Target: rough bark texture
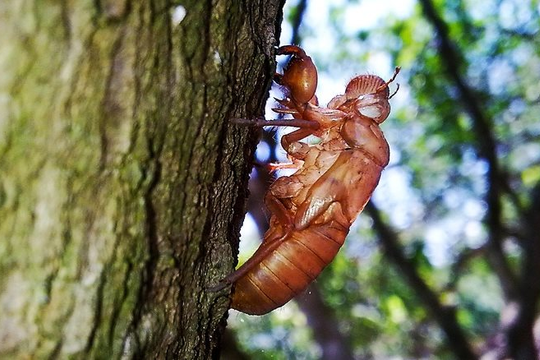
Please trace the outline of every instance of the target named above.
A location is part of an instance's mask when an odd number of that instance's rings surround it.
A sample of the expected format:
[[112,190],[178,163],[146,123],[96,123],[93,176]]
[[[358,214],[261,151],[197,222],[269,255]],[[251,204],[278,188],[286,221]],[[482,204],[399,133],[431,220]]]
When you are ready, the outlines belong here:
[[[173,4],[165,1],[5,1],[0,7],[0,231],[0,358],[170,358],[193,359],[215,357],[229,298],[204,290],[232,271],[240,223],[243,216],[251,154],[246,143],[253,143],[253,131],[229,125],[228,118],[260,116],[274,68],[273,52],[283,1],[185,1]],[[180,5],[187,13],[181,22],[173,16]]]

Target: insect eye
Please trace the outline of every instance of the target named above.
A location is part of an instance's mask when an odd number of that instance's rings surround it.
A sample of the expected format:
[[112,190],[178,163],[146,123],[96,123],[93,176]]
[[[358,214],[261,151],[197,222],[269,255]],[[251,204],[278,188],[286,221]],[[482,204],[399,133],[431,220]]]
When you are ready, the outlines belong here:
[[388,101],[380,101],[375,103],[367,105],[359,106],[357,108],[358,112],[362,115],[369,118],[378,123],[382,123],[388,116],[390,111],[390,107]]
[[360,113],[361,114],[367,117],[375,119],[379,117],[381,114],[382,110],[379,106],[375,105],[370,105],[372,106],[362,107],[358,109]]

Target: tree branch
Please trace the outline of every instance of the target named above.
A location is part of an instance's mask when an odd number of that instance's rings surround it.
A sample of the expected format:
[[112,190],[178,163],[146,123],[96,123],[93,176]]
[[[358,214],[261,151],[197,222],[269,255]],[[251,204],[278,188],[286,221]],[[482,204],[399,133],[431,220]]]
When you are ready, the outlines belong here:
[[375,229],[382,245],[385,254],[396,267],[398,268],[405,279],[420,299],[428,309],[432,316],[446,335],[447,341],[451,351],[461,360],[468,359],[478,359],[468,342],[465,334],[462,330],[457,321],[454,309],[443,305],[439,300],[437,296],[428,286],[419,275],[414,266],[405,256],[400,246],[397,236],[390,226],[384,222],[378,210],[372,202],[369,202],[365,210],[373,219]]
[[305,293],[298,296],[295,300],[306,317],[309,325],[313,331],[314,337],[321,348],[322,352],[321,359],[335,359],[350,360],[354,359],[353,355],[347,340],[339,330],[337,326],[338,322],[332,309],[324,302],[317,283],[312,283],[308,288]]
[[482,109],[477,95],[460,74],[460,70],[464,65],[463,58],[450,38],[448,27],[438,14],[431,0],[420,0],[426,18],[436,30],[438,50],[441,60],[446,70],[447,75],[453,82],[457,88],[459,97],[465,110],[472,120],[473,130],[476,135],[478,156],[486,161],[488,165],[488,172],[487,176],[488,186],[486,197],[488,209],[486,222],[488,226],[489,236],[488,240],[489,254],[488,258],[494,271],[499,277],[504,294],[507,299],[513,299],[517,296],[516,279],[505,257],[502,245],[504,233],[501,218],[502,211],[501,200],[501,181],[504,177],[501,171],[496,152],[496,142],[491,129],[491,123]]
[[[540,270],[540,244],[536,228],[539,220],[538,211],[534,204],[526,215],[522,217],[526,223],[523,228],[528,229],[528,237],[519,243],[523,248],[523,256],[522,269],[519,280],[512,271],[504,255],[502,247],[504,228],[502,224],[502,215],[501,196],[504,191],[510,191],[504,171],[501,171],[496,152],[496,141],[490,128],[491,124],[481,107],[480,102],[474,91],[468,86],[459,71],[464,64],[455,44],[450,39],[447,25],[439,16],[430,0],[420,0],[425,16],[435,29],[437,34],[439,52],[441,60],[446,68],[447,74],[457,87],[459,96],[464,107],[471,118],[478,145],[478,156],[486,161],[489,166],[487,178],[488,182],[487,201],[488,206],[487,221],[489,236],[488,246],[491,265],[501,282],[502,289],[511,307],[517,306],[517,311],[508,328],[508,349],[511,356],[517,359],[538,359],[538,351],[535,344],[533,330],[537,309],[538,300],[540,296],[540,284],[536,278]],[[538,197],[538,188],[535,195]]]
[[507,329],[508,343],[508,351],[511,356],[516,359],[538,359],[539,355],[535,340],[534,329],[534,325],[538,315],[538,305],[540,298],[540,281],[538,281],[538,274],[540,274],[540,234],[538,231],[538,225],[540,222],[540,184],[538,184],[533,191],[531,198],[531,206],[523,218],[523,228],[526,233],[528,242],[523,242],[524,246],[522,267],[521,272],[521,280],[519,286],[519,303],[509,305],[517,308],[514,315],[508,323]]
[[291,44],[299,44],[301,40],[300,38],[299,31],[300,26],[303,20],[304,15],[307,8],[307,0],[300,0],[296,8],[296,12],[295,12],[291,22],[292,28],[292,33]]

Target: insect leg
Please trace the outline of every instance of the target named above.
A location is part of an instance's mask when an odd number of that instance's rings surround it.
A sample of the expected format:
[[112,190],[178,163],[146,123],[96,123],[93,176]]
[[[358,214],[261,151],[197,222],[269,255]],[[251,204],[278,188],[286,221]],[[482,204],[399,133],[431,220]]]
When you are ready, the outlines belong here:
[[251,258],[250,258],[238,269],[223,279],[216,285],[207,288],[208,291],[213,292],[219,291],[233,284],[252,270],[259,265],[262,260],[266,258],[289,236],[289,232],[286,232],[280,236],[270,239],[265,238],[262,244],[256,251]]
[[288,126],[293,127],[306,128],[315,130],[319,128],[319,123],[314,121],[309,120],[297,119],[274,119],[276,120],[256,119],[234,118],[230,120],[235,124],[249,126],[263,127],[268,126]]
[[230,121],[236,124],[250,126],[264,127],[267,126],[283,126],[298,127],[299,129],[282,137],[281,144],[284,149],[290,154],[289,147],[291,144],[309,136],[319,129],[320,125],[317,121],[298,119],[278,119],[274,120],[258,119],[251,119],[235,118]]
[[276,50],[276,54],[279,55],[295,55],[301,58],[303,58],[307,57],[305,51],[301,48],[295,45],[286,45],[280,47]]
[[281,224],[286,228],[292,227],[293,220],[292,215],[288,209],[284,205],[281,200],[270,192],[269,191],[265,197],[265,203],[269,211],[276,217],[280,224]]
[[294,153],[293,155],[289,149],[291,144],[307,137],[313,134],[314,132],[312,129],[308,128],[302,128],[283,136],[281,140],[281,144],[283,148],[286,151],[293,156],[296,157]]

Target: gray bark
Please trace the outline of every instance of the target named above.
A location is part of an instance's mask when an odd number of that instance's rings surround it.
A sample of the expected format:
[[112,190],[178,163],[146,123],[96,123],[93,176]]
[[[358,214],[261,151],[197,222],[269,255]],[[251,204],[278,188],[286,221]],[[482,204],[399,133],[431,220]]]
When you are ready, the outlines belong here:
[[0,283],[0,358],[171,358],[194,359],[215,357],[228,307],[228,296],[204,291],[234,268],[239,228],[243,215],[255,131],[230,125],[229,118],[261,116],[274,68],[273,51],[281,18],[282,1],[186,1],[181,4],[187,15],[179,22],[173,15],[178,5],[163,1],[33,1],[5,1],[0,7]]

